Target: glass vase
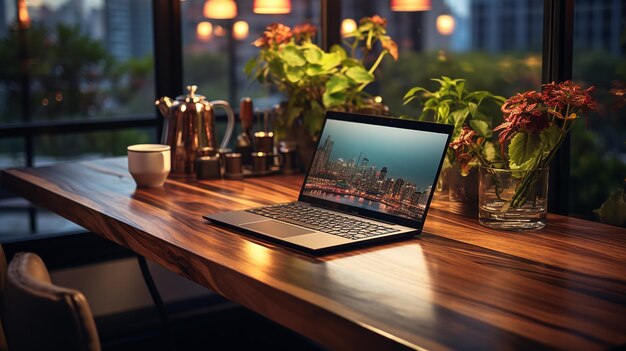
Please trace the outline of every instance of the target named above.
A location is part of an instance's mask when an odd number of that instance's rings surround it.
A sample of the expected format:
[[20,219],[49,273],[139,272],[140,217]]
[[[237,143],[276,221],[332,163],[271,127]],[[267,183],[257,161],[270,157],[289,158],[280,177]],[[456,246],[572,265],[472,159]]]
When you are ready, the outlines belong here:
[[543,228],[546,224],[548,177],[549,172],[548,168],[525,171],[493,168],[482,166],[479,171],[479,222],[486,227],[504,230],[522,230]]

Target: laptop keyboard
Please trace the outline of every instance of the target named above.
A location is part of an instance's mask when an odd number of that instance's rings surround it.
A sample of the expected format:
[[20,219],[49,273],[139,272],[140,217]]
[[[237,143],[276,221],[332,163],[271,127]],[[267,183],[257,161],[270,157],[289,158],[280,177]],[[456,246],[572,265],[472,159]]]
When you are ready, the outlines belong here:
[[400,231],[390,227],[356,219],[332,212],[309,206],[305,206],[294,203],[281,204],[246,210],[249,212],[311,229],[316,230],[354,240],[356,240]]

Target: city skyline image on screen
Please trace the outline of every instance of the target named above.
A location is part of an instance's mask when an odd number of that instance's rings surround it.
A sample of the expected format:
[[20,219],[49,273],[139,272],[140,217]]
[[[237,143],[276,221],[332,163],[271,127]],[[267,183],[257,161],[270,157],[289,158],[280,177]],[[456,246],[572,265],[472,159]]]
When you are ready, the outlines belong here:
[[432,190],[447,141],[447,134],[328,119],[326,123],[304,187],[303,195],[311,196],[325,200],[416,220],[421,220]]

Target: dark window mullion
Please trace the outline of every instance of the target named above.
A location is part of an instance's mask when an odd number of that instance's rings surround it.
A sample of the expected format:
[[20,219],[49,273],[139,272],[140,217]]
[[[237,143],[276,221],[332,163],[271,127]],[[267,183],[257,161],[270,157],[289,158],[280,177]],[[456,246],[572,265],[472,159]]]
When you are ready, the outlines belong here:
[[[155,99],[162,96],[177,96],[182,92],[183,82],[182,43],[181,12],[180,0],[153,0],[153,31],[154,41]],[[158,117],[157,128],[157,138],[161,139],[163,119],[155,108],[155,113]]]
[[[544,26],[543,31],[544,35],[543,52],[542,83],[561,82],[572,78],[574,0],[544,0]],[[570,158],[570,140],[569,136],[556,154],[550,166],[548,206],[550,212],[567,215],[569,211]]]
[[322,48],[327,51],[332,45],[341,44],[341,35],[340,31],[341,25],[341,0],[321,0],[321,19],[320,19],[322,30],[321,29],[322,39]]

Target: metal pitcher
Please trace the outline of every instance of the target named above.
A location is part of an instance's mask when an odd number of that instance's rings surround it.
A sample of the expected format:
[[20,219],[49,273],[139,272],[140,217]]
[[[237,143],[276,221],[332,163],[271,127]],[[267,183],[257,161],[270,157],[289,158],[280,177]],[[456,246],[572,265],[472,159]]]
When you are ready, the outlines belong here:
[[[168,97],[159,98],[155,103],[164,118],[163,134],[161,143],[171,146],[171,173],[195,174],[195,162],[199,149],[210,148],[216,152],[221,149],[226,149],[232,135],[235,123],[234,113],[228,102],[221,100],[208,102],[203,95],[196,95],[197,85],[187,86],[188,94],[179,96],[174,100]],[[214,107],[223,107],[226,111],[228,120],[226,130],[222,142],[218,144],[216,133]]]

